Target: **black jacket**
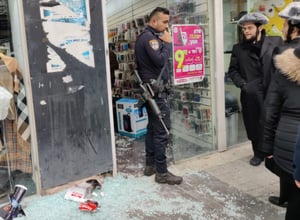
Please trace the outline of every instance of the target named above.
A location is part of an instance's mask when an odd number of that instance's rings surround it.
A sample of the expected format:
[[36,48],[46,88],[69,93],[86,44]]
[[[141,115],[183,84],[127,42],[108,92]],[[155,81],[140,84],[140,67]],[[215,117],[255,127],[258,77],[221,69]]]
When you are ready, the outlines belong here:
[[[265,101],[265,114],[264,137],[263,145],[260,150],[266,154],[264,155],[273,155],[275,161],[278,166],[288,173],[293,174],[293,159],[294,151],[298,128],[300,124],[300,103],[299,99],[300,95],[300,59],[295,56],[293,52],[294,48],[287,49],[275,57],[274,61],[277,69],[269,87],[269,89]],[[290,45],[295,47],[296,44]]]
[[[135,44],[135,52],[137,68],[141,78],[145,82],[150,82],[151,79],[157,79],[161,71],[165,64],[168,64],[168,60],[172,53],[172,44],[164,42],[159,38],[160,33],[148,25],[145,29],[138,37]],[[163,81],[166,82],[170,79],[169,71],[166,67],[164,73],[162,76]]]
[[245,43],[240,43],[233,46],[231,59],[229,68],[228,73],[229,76],[237,87],[241,88],[245,83],[249,83],[260,78],[262,86],[261,89],[266,93],[274,68],[272,61],[273,52],[274,48],[282,44],[282,39],[279,37],[264,37],[259,58],[252,49]]
[[273,59],[273,49],[280,45],[283,40],[279,37],[264,37],[261,44],[255,45],[252,43],[240,43],[233,46],[232,54],[228,74],[236,86],[242,88],[240,101],[241,99],[243,118],[248,138],[255,144],[254,149],[256,145],[260,145],[262,141],[263,124],[261,123],[263,114],[263,101],[272,75],[274,71]]

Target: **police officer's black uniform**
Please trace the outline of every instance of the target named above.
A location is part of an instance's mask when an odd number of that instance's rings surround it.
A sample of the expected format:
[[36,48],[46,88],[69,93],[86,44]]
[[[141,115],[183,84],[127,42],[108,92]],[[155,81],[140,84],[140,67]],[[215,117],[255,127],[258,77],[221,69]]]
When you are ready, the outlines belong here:
[[[163,68],[165,69],[162,75],[163,84],[167,83],[170,77],[168,65],[168,60],[172,52],[172,44],[164,42],[159,38],[160,33],[148,25],[143,32],[139,36],[136,42],[135,47],[136,61],[139,74],[143,82],[149,83],[151,79],[157,79]],[[149,122],[147,128],[147,133],[145,142],[146,148],[146,166],[156,166],[156,173],[167,173],[167,163],[165,150],[169,140],[168,135],[165,130],[158,117],[153,112],[146,102],[146,106]],[[162,92],[156,94],[154,98],[163,116],[163,120],[167,128],[170,129],[170,110],[167,92]]]

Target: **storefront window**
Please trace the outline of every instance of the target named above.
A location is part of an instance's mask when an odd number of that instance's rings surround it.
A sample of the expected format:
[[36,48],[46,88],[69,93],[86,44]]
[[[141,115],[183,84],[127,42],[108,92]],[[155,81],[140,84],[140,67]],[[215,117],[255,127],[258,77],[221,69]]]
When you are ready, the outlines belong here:
[[[167,7],[170,11],[170,29],[175,25],[196,25],[201,31],[201,36],[203,39],[203,47],[201,51],[201,56],[204,57],[201,67],[203,71],[203,76],[201,79],[172,86],[173,95],[171,99],[171,143],[172,149],[171,153],[175,161],[202,154],[216,149],[215,130],[214,98],[213,93],[214,89],[213,74],[214,70],[213,53],[210,52],[214,46],[213,35],[210,35],[213,23],[213,16],[209,16],[213,2],[206,0],[160,0],[155,2],[155,4],[151,1],[146,2],[136,0],[131,3],[127,2],[128,6],[124,5],[121,11],[120,6],[115,2],[112,1],[107,4],[109,42],[115,43],[117,56],[124,57],[128,65],[127,55],[133,52],[130,48],[135,39],[137,34],[144,28],[146,22],[137,22],[143,24],[132,26],[132,23],[136,24],[136,21],[147,21],[145,12],[151,12],[156,6]],[[119,70],[115,71],[117,82],[119,75],[124,75],[129,68],[124,68],[123,62],[122,58],[120,61]],[[116,83],[113,94],[119,93],[122,97],[131,95],[126,93],[126,88],[119,89],[120,83]],[[124,43],[129,46],[128,50],[123,48]],[[173,57],[170,61],[170,67],[173,67]]]
[[203,32],[204,45],[204,49],[203,53],[204,57],[204,77],[197,82],[183,84],[174,86],[174,95],[171,100],[172,142],[172,147],[174,159],[175,161],[187,158],[207,152],[215,150],[214,135],[213,129],[214,125],[212,91],[213,86],[212,77],[210,52],[211,48],[209,32],[210,25],[209,24],[209,5],[212,2],[205,0],[198,0],[190,1],[168,1],[168,5],[171,12],[171,24],[193,24],[198,25]]

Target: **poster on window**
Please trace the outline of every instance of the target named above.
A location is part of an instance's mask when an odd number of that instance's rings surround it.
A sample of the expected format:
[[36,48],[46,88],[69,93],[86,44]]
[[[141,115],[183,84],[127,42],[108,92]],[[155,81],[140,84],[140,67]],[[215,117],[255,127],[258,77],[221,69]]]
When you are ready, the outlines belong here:
[[40,14],[41,16],[43,29],[46,34],[49,43],[47,51],[48,55],[47,72],[50,73],[63,71],[65,69],[66,65],[63,59],[56,53],[56,49],[62,49],[82,63],[90,67],[95,67],[93,49],[90,43],[90,25],[89,2],[88,0],[40,0]]
[[173,65],[174,81],[174,85],[178,85],[191,83],[198,82],[203,80],[205,74],[204,61],[204,35],[203,31],[201,27],[197,25],[172,25],[173,49]]
[[263,14],[268,17],[269,21],[269,23],[265,25],[266,33],[269,36],[282,36],[282,31],[284,20],[278,16],[278,12],[279,12],[285,8],[289,3],[293,2],[293,0],[251,0],[248,4],[250,8],[250,12],[259,12]]

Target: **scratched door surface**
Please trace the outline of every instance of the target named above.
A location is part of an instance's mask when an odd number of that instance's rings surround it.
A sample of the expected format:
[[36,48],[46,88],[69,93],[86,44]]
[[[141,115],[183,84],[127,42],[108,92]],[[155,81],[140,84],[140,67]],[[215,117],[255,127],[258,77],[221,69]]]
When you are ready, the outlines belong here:
[[25,23],[34,107],[42,188],[46,189],[100,173],[111,171],[113,165],[112,158],[111,127],[110,129],[106,70],[101,1],[95,0],[58,0],[40,1],[24,0],[24,7]]

